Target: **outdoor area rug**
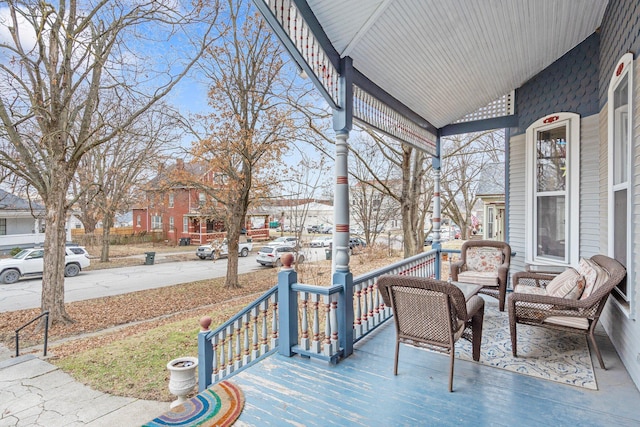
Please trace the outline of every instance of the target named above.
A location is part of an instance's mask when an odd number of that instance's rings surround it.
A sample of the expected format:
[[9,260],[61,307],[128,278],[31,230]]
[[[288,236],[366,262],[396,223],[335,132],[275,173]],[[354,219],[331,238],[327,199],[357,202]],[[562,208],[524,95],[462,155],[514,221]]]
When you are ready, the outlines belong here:
[[177,426],[200,426],[204,427],[215,426],[223,427],[232,425],[241,413],[245,402],[244,396],[240,388],[228,381],[221,381],[180,405],[176,407],[147,423],[142,427]]
[[[598,390],[586,336],[582,335],[519,324],[517,325],[518,357],[513,358],[509,327],[509,317],[506,307],[504,312],[499,312],[497,301],[487,297],[485,301],[485,309],[480,360],[478,363],[526,375],[589,389]],[[473,361],[471,343],[461,338],[456,344],[456,358]]]

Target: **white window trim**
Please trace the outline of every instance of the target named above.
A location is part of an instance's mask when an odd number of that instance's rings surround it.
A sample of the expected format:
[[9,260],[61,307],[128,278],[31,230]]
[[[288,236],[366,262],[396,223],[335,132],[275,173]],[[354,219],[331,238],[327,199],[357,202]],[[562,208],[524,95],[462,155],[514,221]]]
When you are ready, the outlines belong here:
[[[627,192],[627,234],[631,237],[627,239],[627,301],[623,303],[621,294],[614,292],[617,298],[610,298],[620,307],[627,317],[635,319],[636,308],[633,266],[634,260],[632,249],[632,245],[635,228],[632,220],[633,216],[632,194],[634,188],[633,149],[634,139],[633,128],[634,108],[633,101],[634,97],[633,68],[633,54],[626,52],[616,64],[610,82],[608,90],[608,139],[607,150],[608,156],[608,181],[607,185],[608,197],[607,215],[608,219],[608,228],[607,253],[609,257],[614,257],[614,190],[626,188]],[[627,156],[627,180],[626,184],[613,185],[614,179],[614,160],[613,156],[614,144],[613,140],[614,136],[613,122],[614,112],[614,104],[612,100],[614,91],[625,76],[628,78],[628,93],[629,119],[627,125],[627,131],[630,138]]]
[[[538,120],[528,127],[526,131],[526,156],[525,179],[526,190],[525,205],[525,240],[526,244],[525,251],[525,262],[529,264],[542,265],[559,265],[566,266],[570,265],[577,266],[579,262],[579,224],[580,212],[579,208],[580,146],[580,115],[573,113],[561,112],[548,115]],[[535,138],[538,131],[557,127],[564,122],[567,127],[567,162],[568,174],[565,219],[569,222],[568,237],[565,243],[568,247],[567,262],[563,263],[553,259],[536,256],[534,228],[536,207],[535,198],[536,191],[535,186],[536,157],[535,146]]]
[[152,215],[151,221],[152,223],[152,230],[162,230],[163,228],[163,223],[162,219],[163,219],[161,215]]

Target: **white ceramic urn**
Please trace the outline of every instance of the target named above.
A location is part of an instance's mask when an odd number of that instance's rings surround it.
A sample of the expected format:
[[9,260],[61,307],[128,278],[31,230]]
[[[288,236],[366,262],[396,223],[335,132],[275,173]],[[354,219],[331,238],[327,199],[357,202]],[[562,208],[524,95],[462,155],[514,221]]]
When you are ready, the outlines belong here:
[[169,388],[170,392],[179,398],[170,404],[170,409],[186,401],[186,397],[193,389],[196,384],[196,370],[198,363],[198,359],[194,357],[182,357],[171,360],[166,366],[170,373]]

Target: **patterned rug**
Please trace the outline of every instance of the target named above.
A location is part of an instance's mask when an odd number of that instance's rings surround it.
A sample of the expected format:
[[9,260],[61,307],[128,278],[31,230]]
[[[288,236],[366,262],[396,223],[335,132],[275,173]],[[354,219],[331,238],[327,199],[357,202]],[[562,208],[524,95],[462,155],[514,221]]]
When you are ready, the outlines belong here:
[[[527,325],[517,324],[518,358],[512,357],[508,312],[499,312],[496,299],[486,298],[485,305],[480,363],[486,365],[526,375],[589,389],[598,390],[586,336]],[[456,344],[456,358],[472,361],[471,342],[461,339]]]
[[177,426],[200,426],[207,427],[211,426],[222,427],[232,425],[241,413],[245,402],[243,393],[236,385],[227,381],[221,381],[194,397],[147,423],[142,427]]

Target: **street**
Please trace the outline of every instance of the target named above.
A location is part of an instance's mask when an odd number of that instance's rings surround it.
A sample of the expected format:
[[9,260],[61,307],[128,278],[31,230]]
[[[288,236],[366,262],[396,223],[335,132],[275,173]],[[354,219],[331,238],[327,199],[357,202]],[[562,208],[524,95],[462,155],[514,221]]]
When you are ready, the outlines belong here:
[[[197,260],[194,254],[194,261],[158,262],[162,254],[158,254],[155,265],[142,265],[134,266],[81,272],[77,277],[65,278],[65,302],[70,302],[168,286],[200,280],[222,277],[226,275],[227,259],[223,258],[214,262],[210,260]],[[10,285],[0,284],[0,312],[11,311],[40,307],[42,287],[42,278],[27,278]],[[239,274],[267,268],[259,265],[256,261],[256,253],[251,253],[247,258],[239,257]],[[325,259],[325,253],[323,248],[305,248],[302,252],[307,260],[314,261]]]

